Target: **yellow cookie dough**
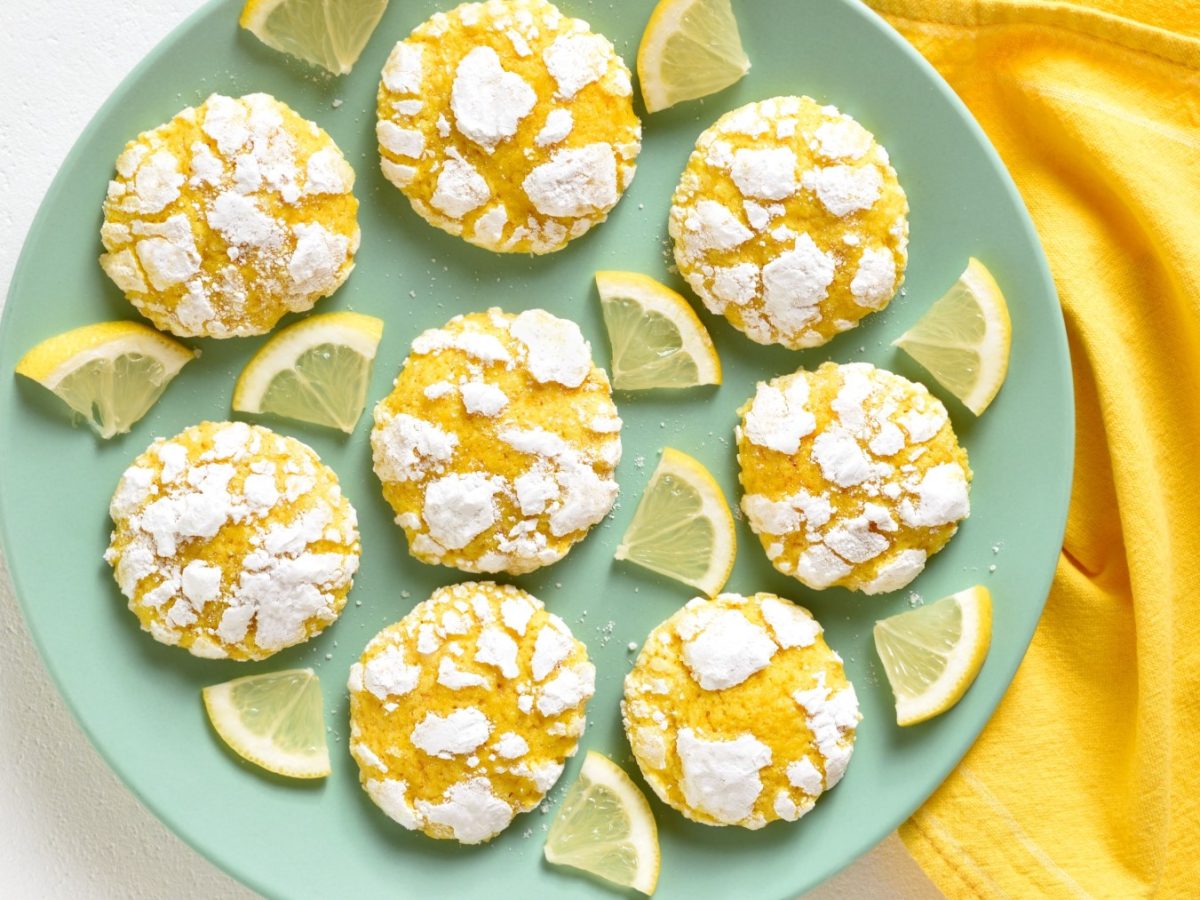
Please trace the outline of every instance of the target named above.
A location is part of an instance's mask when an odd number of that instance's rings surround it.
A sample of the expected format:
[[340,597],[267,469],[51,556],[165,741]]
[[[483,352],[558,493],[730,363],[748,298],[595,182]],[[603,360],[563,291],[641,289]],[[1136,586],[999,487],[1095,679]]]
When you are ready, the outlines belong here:
[[238,98],[214,94],[196,108],[186,108],[167,123],[138,136],[120,153],[104,204],[101,266],[134,306],[157,327],[183,337],[204,336],[222,338],[266,333],[287,313],[309,310],[317,300],[331,294],[349,277],[360,239],[353,171],[329,135],[268,94],[257,93]]
[[907,263],[908,203],[886,152],[860,124],[831,106],[821,106],[808,97],[784,97],[751,103],[725,114],[699,137],[674,196],[668,225],[679,270],[711,312],[722,315],[756,342],[798,348],[818,346],[854,326],[870,312],[884,308],[898,289]]
[[640,123],[633,111],[630,72],[607,38],[591,32],[586,22],[564,16],[547,0],[488,0],[437,13],[397,44],[385,64],[379,89],[377,134],[383,174],[409,198],[415,211],[434,226],[494,252],[554,252],[605,219],[632,180],[641,139]]
[[927,558],[942,548],[956,532],[958,523],[969,514],[969,486],[972,476],[965,450],[960,447],[943,405],[922,385],[864,363],[841,365],[829,362],[813,372],[803,370],[759,384],[755,396],[738,411],[742,419],[736,430],[743,512],[776,568],[816,590],[836,585],[873,594],[896,590],[910,583],[924,568]]
[[496,309],[453,318],[446,326],[418,335],[390,394],[376,406],[371,437],[376,475],[416,558],[473,572],[525,573],[558,560],[611,510],[619,489],[613,475],[621,454],[620,424],[606,374],[592,363],[590,346],[574,323],[535,309],[513,316]]
[[754,830],[778,819],[794,821],[812,809],[819,795],[841,781],[851,756],[860,715],[854,689],[845,676],[841,658],[825,644],[820,626],[804,608],[767,592],[745,597],[734,593],[694,599],[651,632],[626,680],[621,708],[625,729],[643,777],[663,801],[694,821],[712,825],[735,825]]
[[318,634],[341,614],[358,565],[361,551],[355,510],[342,493],[336,476],[309,447],[292,438],[244,422],[203,422],[168,440],[158,439],[123,473],[109,506],[114,528],[105,558],[143,628],[161,643],[180,646],[199,657],[259,660]]
[[373,801],[390,817],[408,829],[466,844],[485,842],[506,829],[516,814],[535,808],[562,774],[565,759],[575,754],[584,727],[587,700],[594,694],[595,668],[587,659],[587,650],[559,617],[546,611],[540,601],[516,587],[470,582],[441,588],[399,622],[382,630],[368,645],[349,673],[351,751],[359,767],[362,785]]

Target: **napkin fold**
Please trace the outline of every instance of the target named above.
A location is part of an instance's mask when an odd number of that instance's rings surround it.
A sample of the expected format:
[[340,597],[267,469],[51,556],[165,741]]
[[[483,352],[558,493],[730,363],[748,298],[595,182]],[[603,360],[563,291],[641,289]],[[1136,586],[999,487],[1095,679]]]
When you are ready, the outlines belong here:
[[942,73],[988,133],[1021,190],[1043,243],[1060,294],[1073,362],[1077,412],[1075,478],[1065,540],[1050,598],[1027,656],[997,713],[957,770],[900,831],[910,851],[946,896],[958,897],[1200,897],[1200,4],[1194,0],[1092,0],[1088,2],[1006,2],[1002,0],[868,0]]

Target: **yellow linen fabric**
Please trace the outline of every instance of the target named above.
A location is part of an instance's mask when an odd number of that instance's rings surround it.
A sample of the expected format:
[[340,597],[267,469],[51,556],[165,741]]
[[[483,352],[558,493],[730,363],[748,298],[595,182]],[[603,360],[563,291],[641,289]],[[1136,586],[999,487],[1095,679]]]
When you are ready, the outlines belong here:
[[965,0],[867,0],[932,62],[976,115],[1011,171],[1035,221],[1060,292],[1073,360],[1077,410],[1075,479],[1064,548],[1046,610],[1027,656],[992,722],[955,772],[901,830],[902,839],[948,897],[1200,897],[1200,4],[1191,0],[1096,0],[1090,3]]

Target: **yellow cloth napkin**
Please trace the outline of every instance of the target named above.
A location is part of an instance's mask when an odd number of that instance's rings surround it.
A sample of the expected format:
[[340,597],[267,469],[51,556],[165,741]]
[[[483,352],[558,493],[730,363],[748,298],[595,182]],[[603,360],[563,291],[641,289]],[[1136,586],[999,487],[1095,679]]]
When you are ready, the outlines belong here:
[[1065,542],[1050,599],[1028,654],[998,712],[955,773],[901,829],[903,841],[948,897],[1200,897],[1200,3],[1190,0],[1094,0],[1088,3],[987,0],[868,0],[940,71],[982,124],[1012,173],[1036,224],[1060,293],[1073,361],[1077,411],[1075,479]]

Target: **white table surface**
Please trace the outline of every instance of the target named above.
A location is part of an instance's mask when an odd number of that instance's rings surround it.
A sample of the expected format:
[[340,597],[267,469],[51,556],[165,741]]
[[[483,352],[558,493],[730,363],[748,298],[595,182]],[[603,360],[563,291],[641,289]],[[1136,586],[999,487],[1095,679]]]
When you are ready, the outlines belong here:
[[[79,899],[191,897],[218,900],[256,896],[221,872],[171,833],[118,781],[80,731],[53,687],[29,638],[0,559],[0,809],[0,867],[4,896],[9,899],[70,897]],[[7,201],[0,209],[0,305],[4,300],[25,233],[59,164],[93,113],[137,61],[203,0],[51,0],[43,3],[4,3],[0,13],[0,82],[5,92],[5,111],[0,119],[0,193]],[[935,900],[940,896],[894,835],[861,860],[808,896],[809,900],[887,896],[896,900]]]

